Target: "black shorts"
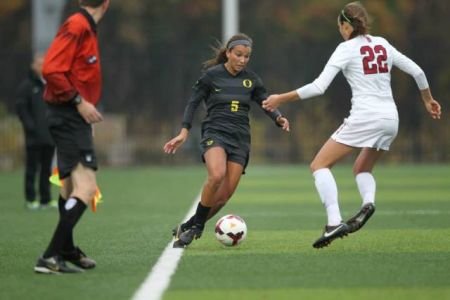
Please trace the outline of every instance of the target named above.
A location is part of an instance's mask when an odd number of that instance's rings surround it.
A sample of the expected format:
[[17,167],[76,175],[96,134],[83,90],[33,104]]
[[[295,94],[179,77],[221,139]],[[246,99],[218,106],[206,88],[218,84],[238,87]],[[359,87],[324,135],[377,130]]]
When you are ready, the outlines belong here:
[[56,145],[57,159],[57,164],[61,180],[69,176],[78,163],[81,163],[85,166],[94,170],[98,170],[97,161],[93,143],[92,126],[85,121],[78,112],[77,108],[73,105],[48,105],[48,119],[50,132]]
[[227,156],[227,161],[235,162],[243,166],[243,174],[245,174],[245,170],[248,164],[249,160],[250,153],[248,145],[242,145],[238,146],[237,144],[228,142],[224,139],[217,135],[211,134],[205,134],[202,139],[200,144],[202,151],[202,159],[205,163],[204,156],[205,152],[209,149],[213,147],[220,147],[224,149]]

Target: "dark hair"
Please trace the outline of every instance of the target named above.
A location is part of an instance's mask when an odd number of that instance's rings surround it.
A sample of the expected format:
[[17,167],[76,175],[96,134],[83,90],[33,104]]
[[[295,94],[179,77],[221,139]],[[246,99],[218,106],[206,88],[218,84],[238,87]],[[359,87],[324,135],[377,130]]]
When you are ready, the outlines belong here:
[[96,8],[102,5],[106,0],[79,0],[79,4],[80,6],[84,6]]
[[341,25],[345,22],[349,23],[354,29],[349,38],[353,38],[359,35],[364,35],[369,33],[370,27],[369,22],[370,22],[368,14],[364,7],[359,1],[355,1],[347,4],[341,12],[339,16],[339,21]]
[[234,35],[229,39],[225,45],[224,45],[219,42],[217,42],[217,46],[211,46],[211,50],[212,49],[214,53],[214,57],[208,60],[203,63],[203,67],[206,69],[215,65],[226,63],[228,60],[226,53],[227,50],[230,50],[236,46],[229,47],[230,44],[234,41],[239,40],[243,40],[247,41],[251,45],[253,42],[251,38],[247,35],[243,33],[239,33],[235,35]]

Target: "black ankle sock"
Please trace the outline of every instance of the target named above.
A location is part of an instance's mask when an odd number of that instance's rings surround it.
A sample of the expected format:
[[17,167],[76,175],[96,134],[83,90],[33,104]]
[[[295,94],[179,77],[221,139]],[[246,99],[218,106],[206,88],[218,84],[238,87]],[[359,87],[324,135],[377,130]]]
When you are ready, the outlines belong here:
[[202,205],[201,202],[199,202],[194,219],[194,225],[201,229],[203,229],[205,225],[209,211],[210,211],[211,207],[207,207]]
[[[61,211],[60,219],[58,223],[53,236],[43,256],[45,258],[60,254],[69,247],[74,248],[72,239],[72,235],[73,229],[79,220],[86,209],[86,205],[79,199],[75,197],[70,197],[66,202]],[[72,243],[72,246],[67,244]]]

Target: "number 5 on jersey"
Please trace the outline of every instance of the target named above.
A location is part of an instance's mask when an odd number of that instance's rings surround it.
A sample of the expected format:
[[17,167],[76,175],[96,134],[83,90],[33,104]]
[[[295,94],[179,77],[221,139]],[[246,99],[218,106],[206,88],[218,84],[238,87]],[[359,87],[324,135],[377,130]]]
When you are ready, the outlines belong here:
[[231,111],[233,112],[237,112],[239,109],[239,101],[237,100],[232,100],[231,103]]

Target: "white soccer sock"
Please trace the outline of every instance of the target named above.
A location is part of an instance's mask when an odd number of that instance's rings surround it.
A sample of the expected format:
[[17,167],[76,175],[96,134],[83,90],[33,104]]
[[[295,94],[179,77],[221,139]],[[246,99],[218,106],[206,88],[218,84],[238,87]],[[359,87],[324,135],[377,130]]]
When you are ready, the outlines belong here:
[[360,194],[362,198],[362,205],[375,202],[375,198],[376,184],[375,179],[371,173],[367,172],[361,172],[363,173],[358,173],[355,178]]
[[337,186],[334,178],[329,168],[324,168],[314,171],[313,175],[315,179],[315,185],[320,197],[322,202],[326,209],[328,220],[328,226],[335,226],[341,223],[342,219],[340,212],[338,201],[338,195]]

